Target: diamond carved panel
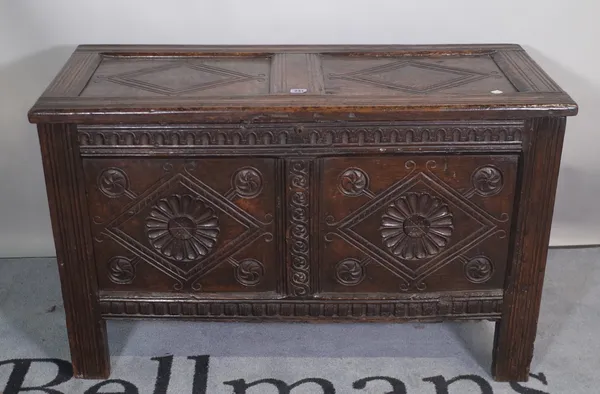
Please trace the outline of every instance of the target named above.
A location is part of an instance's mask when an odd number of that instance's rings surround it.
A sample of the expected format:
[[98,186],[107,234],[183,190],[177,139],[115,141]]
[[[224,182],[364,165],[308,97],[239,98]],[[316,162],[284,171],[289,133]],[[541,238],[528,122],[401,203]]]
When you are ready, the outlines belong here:
[[477,92],[489,94],[491,90],[500,90],[504,92],[512,92],[516,90],[505,77],[491,57],[487,56],[426,58],[408,57],[376,58],[367,56],[355,57],[345,57],[332,55],[324,57],[324,68],[327,93],[354,94],[427,94],[437,92],[444,93],[467,92]]
[[[424,173],[420,172],[408,180],[393,187],[344,219],[339,223],[328,223],[336,229],[338,235],[373,259],[399,275],[411,280],[423,279],[427,274],[439,267],[439,263],[443,264],[449,262],[448,258],[454,255],[465,246],[476,243],[495,233],[497,227],[492,218],[456,196],[453,192],[437,182],[430,176]],[[438,249],[428,256],[425,246],[415,246],[415,253],[397,255],[394,249],[385,248],[369,240],[369,236],[362,223],[374,217],[379,219],[385,216],[390,207],[396,205],[397,196],[413,195],[415,189],[429,198],[445,202],[453,212],[462,211],[461,227],[470,229],[468,235],[444,250]],[[407,237],[418,238],[412,235],[413,231],[424,231],[405,227]],[[426,257],[436,257],[430,259],[416,258],[420,252]],[[384,245],[387,238],[383,236]],[[414,217],[419,215],[415,212]]]
[[[327,186],[323,193],[334,192],[333,203],[322,200],[323,218],[321,225],[321,260],[325,266],[321,270],[322,276],[335,277],[334,264],[340,261],[363,261],[367,279],[357,287],[363,286],[367,293],[370,285],[395,291],[424,290],[449,290],[448,286],[461,286],[468,288],[474,284],[487,282],[491,276],[480,282],[469,280],[464,275],[466,269],[459,266],[471,258],[471,253],[482,254],[491,253],[490,257],[499,268],[495,273],[494,283],[499,283],[507,259],[501,245],[507,244],[512,207],[506,203],[514,196],[513,159],[501,166],[507,170],[505,187],[494,196],[477,192],[481,185],[469,176],[478,170],[478,166],[465,166],[460,161],[465,159],[424,158],[408,159],[389,158],[378,160],[374,163],[364,159],[364,166],[360,166],[357,159],[353,160],[354,167],[370,177],[369,189],[358,196],[345,194],[339,189],[337,172],[344,174],[345,159],[325,159],[324,182]],[[350,291],[334,286],[323,291]],[[453,160],[457,161],[455,171],[451,166]],[[448,276],[460,276],[456,280]],[[390,279],[389,273],[396,279]]]
[[[110,261],[115,254],[136,262],[132,267],[135,272],[136,282],[131,281],[126,283],[147,290],[158,290],[170,286],[172,290],[187,290],[200,291],[207,287],[204,277],[210,274],[210,283],[225,283],[232,288],[239,287],[240,291],[249,286],[247,281],[240,281],[236,273],[242,261],[256,261],[261,268],[261,281],[254,278],[251,284],[255,290],[275,290],[277,273],[273,266],[276,247],[273,235],[275,223],[272,185],[271,160],[252,169],[260,174],[265,185],[250,201],[230,185],[246,163],[215,159],[213,165],[220,163],[225,172],[230,170],[232,180],[217,178],[217,184],[208,184],[200,178],[198,171],[208,171],[193,161],[174,160],[168,161],[150,161],[144,178],[138,176],[145,171],[138,165],[124,163],[120,167],[124,173],[128,173],[132,188],[144,189],[137,193],[132,192],[116,200],[94,190],[90,191],[90,208],[94,223],[95,251],[101,282],[105,279],[103,262]],[[90,160],[86,165],[86,171],[92,176],[106,165],[104,160]],[[107,282],[100,287],[115,287]],[[145,271],[145,277],[138,272]],[[220,276],[215,278],[213,271]]]
[[143,96],[150,95],[173,96],[195,96],[213,94],[244,95],[251,94],[262,94],[268,92],[268,78],[270,67],[268,58],[216,59],[182,58],[162,58],[150,59],[122,58],[116,59],[107,57],[102,62],[81,95],[86,96]]
[[119,74],[108,78],[110,81],[144,90],[166,95],[180,95],[197,91],[212,89],[219,86],[226,85],[253,80],[260,80],[264,81],[265,75],[263,74],[256,76],[201,64],[197,64],[174,62],[175,63],[156,67],[152,67],[129,73]]
[[462,85],[482,79],[490,77],[490,75],[468,70],[430,64],[414,61],[403,61],[405,60],[386,64],[382,66],[378,66],[342,74],[330,74],[329,79],[343,79],[385,88],[405,91],[411,93],[426,93]]
[[[221,196],[213,192],[203,184],[183,174],[176,174],[155,189],[138,198],[134,204],[126,207],[123,213],[107,225],[102,234],[116,242],[135,255],[143,259],[173,278],[184,282],[188,282],[205,273],[218,264],[225,261],[242,246],[247,247],[260,237],[267,235],[263,228],[267,223],[262,223],[255,218],[242,211]],[[203,250],[204,255],[198,254],[195,259],[190,259],[183,261],[175,254],[169,256],[165,254],[165,250],[156,246],[155,239],[151,239],[151,247],[144,238],[131,235],[135,233],[137,224],[152,214],[155,206],[159,204],[162,199],[172,199],[180,186],[187,189],[212,210],[219,212],[220,216],[226,215],[234,219],[236,237],[210,254],[208,249]]]

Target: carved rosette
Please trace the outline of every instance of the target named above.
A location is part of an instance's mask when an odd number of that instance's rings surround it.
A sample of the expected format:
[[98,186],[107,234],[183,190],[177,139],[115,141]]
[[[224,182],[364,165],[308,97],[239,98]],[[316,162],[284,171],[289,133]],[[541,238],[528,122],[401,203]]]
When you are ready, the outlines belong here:
[[290,291],[293,296],[303,296],[308,294],[310,285],[309,272],[309,219],[309,161],[303,160],[294,160],[290,162],[289,181],[288,185],[290,198],[288,203],[289,217],[289,227],[291,235],[288,242],[289,255],[290,261]]
[[350,196],[358,196],[364,193],[368,187],[369,180],[367,174],[360,169],[356,168],[349,168],[340,174],[338,186],[340,191],[344,194]]
[[178,261],[187,262],[196,260],[208,254],[216,243],[220,231],[218,217],[213,209],[206,206],[204,202],[190,195],[179,195],[175,194],[169,197],[161,199],[151,210],[146,220],[147,235],[150,243],[155,249],[165,256]]
[[241,284],[245,286],[254,286],[258,284],[262,279],[264,275],[265,271],[264,266],[259,261],[252,259],[246,259],[241,262],[236,266],[235,271],[235,277],[237,281]]
[[409,193],[392,202],[382,217],[380,230],[383,243],[393,255],[403,259],[412,260],[419,260],[431,257],[439,253],[448,244],[454,228],[453,216],[449,209],[448,205],[444,204],[441,200],[426,193]]
[[114,283],[119,284],[128,284],[132,283],[135,277],[135,267],[131,260],[125,257],[121,256],[115,256],[109,260],[107,265],[108,271],[108,276],[110,280]]
[[484,166],[473,172],[472,179],[472,184],[475,191],[478,194],[485,197],[494,195],[500,192],[503,186],[503,176],[501,171],[495,167],[491,166]]
[[125,194],[129,186],[129,181],[127,176],[123,170],[116,168],[107,168],[100,173],[97,181],[97,185],[100,191],[109,198],[117,198]]
[[337,281],[341,284],[347,286],[353,286],[358,284],[364,280],[365,276],[365,270],[358,260],[352,259],[341,260],[336,266],[335,269],[335,276]]
[[494,270],[491,260],[484,256],[480,256],[472,259],[465,264],[465,274],[468,280],[473,283],[483,283],[487,281],[492,277]]
[[232,177],[232,187],[238,195],[244,198],[253,198],[260,194],[263,184],[262,176],[258,170],[252,167],[246,167],[238,170]]

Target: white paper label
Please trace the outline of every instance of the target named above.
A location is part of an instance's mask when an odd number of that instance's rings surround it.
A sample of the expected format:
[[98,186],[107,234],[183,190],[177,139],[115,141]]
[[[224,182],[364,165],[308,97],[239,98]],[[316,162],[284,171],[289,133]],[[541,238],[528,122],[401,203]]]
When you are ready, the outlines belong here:
[[290,89],[290,93],[293,94],[302,94],[307,92],[307,89],[297,88],[292,88],[294,89]]

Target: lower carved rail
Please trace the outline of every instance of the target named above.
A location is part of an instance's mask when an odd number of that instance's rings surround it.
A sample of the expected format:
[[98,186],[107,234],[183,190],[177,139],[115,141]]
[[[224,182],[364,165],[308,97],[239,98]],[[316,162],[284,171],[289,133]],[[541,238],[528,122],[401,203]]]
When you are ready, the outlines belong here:
[[450,297],[392,300],[247,300],[240,301],[226,300],[163,300],[104,296],[100,297],[101,315],[106,318],[180,318],[214,320],[285,320],[296,321],[319,320],[379,321],[383,320],[416,321],[451,319],[476,319],[499,320],[502,308],[502,295],[495,295],[472,297]]

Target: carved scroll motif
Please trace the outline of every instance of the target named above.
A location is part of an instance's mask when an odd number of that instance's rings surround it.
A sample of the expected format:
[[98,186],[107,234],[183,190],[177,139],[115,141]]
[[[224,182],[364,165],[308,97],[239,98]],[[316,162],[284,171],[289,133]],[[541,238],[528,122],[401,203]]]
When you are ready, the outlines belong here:
[[262,263],[256,260],[252,259],[247,259],[240,262],[235,268],[235,272],[234,274],[237,281],[241,284],[245,286],[254,286],[260,283],[265,273],[265,269]]
[[480,168],[475,171],[472,176],[472,183],[476,193],[482,196],[491,196],[499,193],[503,187],[503,176],[501,171],[495,167],[489,165]]
[[260,194],[263,184],[262,176],[256,168],[250,167],[246,167],[238,170],[234,175],[232,179],[232,188],[238,195],[244,198],[253,198]]
[[288,204],[289,230],[290,234],[288,244],[290,264],[289,281],[290,279],[290,293],[295,296],[303,296],[308,294],[310,286],[310,279],[309,256],[310,252],[309,239],[309,161],[305,160],[292,160],[290,163],[290,170],[288,176],[288,187],[289,193]]
[[484,256],[478,256],[468,261],[465,265],[465,274],[468,280],[473,283],[483,283],[489,280],[492,276],[494,271],[494,267],[490,259]]
[[131,259],[121,256],[115,256],[109,260],[107,265],[108,275],[109,279],[114,283],[122,285],[132,283],[135,278],[136,272],[135,267],[137,258]]
[[336,265],[335,274],[336,280],[341,284],[347,286],[353,286],[358,284],[364,280],[366,273],[365,269],[362,264],[358,260],[354,259],[346,259],[341,261]]
[[105,168],[100,174],[97,180],[97,187],[104,195],[110,198],[117,198],[125,195],[133,200],[136,196],[129,188],[130,186],[129,179],[124,171],[119,168]]

